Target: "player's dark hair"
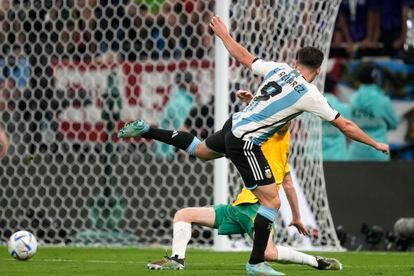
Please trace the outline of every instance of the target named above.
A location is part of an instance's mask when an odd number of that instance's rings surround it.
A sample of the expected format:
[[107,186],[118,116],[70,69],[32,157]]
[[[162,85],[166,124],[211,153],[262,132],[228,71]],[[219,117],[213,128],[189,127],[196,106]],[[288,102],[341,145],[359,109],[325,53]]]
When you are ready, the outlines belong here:
[[322,52],[318,49],[314,47],[308,46],[301,49],[297,52],[297,61],[301,64],[312,69],[316,69],[320,67],[323,61],[324,56]]
[[376,64],[372,62],[365,62],[360,64],[356,71],[357,77],[358,80],[363,84],[371,84],[376,83],[377,78],[378,76],[378,72]]

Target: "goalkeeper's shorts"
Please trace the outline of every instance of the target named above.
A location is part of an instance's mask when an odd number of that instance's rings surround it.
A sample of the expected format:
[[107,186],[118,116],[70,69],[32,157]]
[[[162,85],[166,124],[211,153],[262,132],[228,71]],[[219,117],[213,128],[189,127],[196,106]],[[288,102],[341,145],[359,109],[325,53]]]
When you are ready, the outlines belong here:
[[229,204],[227,205],[223,204],[212,206],[215,210],[215,222],[213,228],[218,229],[218,234],[221,235],[244,234],[245,233],[252,237],[253,235],[254,223],[254,219],[261,204],[255,203],[253,204],[249,203],[234,206]]

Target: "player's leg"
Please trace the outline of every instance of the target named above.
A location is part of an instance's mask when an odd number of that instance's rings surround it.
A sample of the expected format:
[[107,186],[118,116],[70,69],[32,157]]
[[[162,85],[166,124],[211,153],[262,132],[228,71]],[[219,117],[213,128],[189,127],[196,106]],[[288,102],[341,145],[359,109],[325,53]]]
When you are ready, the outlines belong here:
[[[236,161],[238,164],[237,166],[242,176],[247,188],[252,191],[259,201],[261,205],[258,210],[257,214],[254,221],[254,230],[255,234],[253,240],[253,247],[249,261],[249,264],[255,265],[264,262],[264,254],[268,241],[273,222],[275,221],[276,215],[281,203],[277,189],[277,186],[271,171],[270,167],[259,146],[254,145],[250,142],[244,141],[245,145],[243,147],[243,155],[247,156],[247,162],[241,165],[239,160],[241,156],[232,155],[232,161]],[[253,183],[253,186],[248,185],[247,183]]]
[[215,210],[211,207],[194,207],[192,208],[185,208],[176,212],[173,223],[173,230],[172,253],[170,257],[166,256],[162,260],[149,263],[147,267],[152,270],[179,270],[184,269],[185,263],[185,255],[188,243],[190,241],[192,232],[191,228],[193,223],[199,225],[210,227],[213,227],[215,223]]
[[146,121],[139,119],[124,126],[118,133],[118,138],[123,138],[140,137],[157,140],[176,147],[183,150],[187,151],[191,155],[195,155],[195,151],[198,145],[201,143],[199,139],[192,134],[188,132],[183,131],[171,130],[162,129],[154,127],[150,127]]
[[258,186],[253,190],[254,195],[258,198],[261,205],[255,218],[254,225],[254,229],[255,233],[253,241],[253,247],[249,261],[249,265],[255,265],[263,263],[265,260],[265,251],[267,246],[271,231],[272,225],[276,219],[277,211],[280,207],[280,199],[277,190],[276,183],[266,185]]
[[137,120],[123,127],[118,133],[119,138],[141,137],[156,140],[176,147],[185,151],[190,155],[197,157],[204,161],[210,160],[223,157],[225,153],[224,146],[224,138],[221,130],[217,132],[207,138],[206,141],[202,142],[195,136],[189,132],[173,130],[169,130],[152,127],[144,120]]
[[291,248],[279,245],[275,245],[272,240],[272,238],[270,235],[268,242],[265,253],[265,260],[271,262],[275,262],[287,264],[296,264],[307,265],[314,268],[321,270],[342,270],[342,265],[339,261],[335,259],[316,256],[311,255],[301,252],[295,250]]
[[256,145],[249,141],[245,141],[234,136],[231,131],[225,134],[226,153],[238,170],[242,177],[247,189],[253,190],[254,194],[259,200],[261,204],[254,221],[254,230],[253,247],[250,259],[246,266],[247,273],[250,275],[285,275],[274,270],[264,262],[264,255],[272,225],[276,217],[277,210],[280,206],[280,201],[277,190],[275,181],[268,163],[261,150],[260,146]]
[[175,256],[181,259],[185,259],[185,254],[186,248],[188,243],[191,238],[191,228],[192,224],[195,224],[208,227],[213,227],[215,220],[215,212],[214,208],[210,207],[194,207],[190,208],[185,208],[177,211],[174,217],[173,226],[172,256]]

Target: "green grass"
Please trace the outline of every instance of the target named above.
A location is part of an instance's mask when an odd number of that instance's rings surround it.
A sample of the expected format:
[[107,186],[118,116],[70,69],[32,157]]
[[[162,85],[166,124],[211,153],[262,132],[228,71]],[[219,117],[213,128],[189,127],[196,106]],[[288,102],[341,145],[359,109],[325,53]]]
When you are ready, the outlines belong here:
[[[148,261],[160,259],[164,254],[164,250],[158,249],[145,249],[127,248],[123,249],[109,248],[40,248],[35,257],[29,261],[16,261],[9,256],[5,247],[0,247],[0,276],[39,275],[45,276],[72,275],[104,276],[109,275],[178,275],[245,275],[244,265],[249,256],[249,252],[241,253],[217,253],[209,251],[191,250],[187,253],[187,265],[185,271],[148,271],[146,265]],[[336,275],[340,276],[353,275],[414,275],[414,253],[377,253],[365,252],[355,253],[351,252],[337,253],[329,253],[325,252],[317,254],[339,259],[344,265],[344,271],[318,271],[310,267],[297,265],[287,265],[275,264],[276,268],[287,275]]]

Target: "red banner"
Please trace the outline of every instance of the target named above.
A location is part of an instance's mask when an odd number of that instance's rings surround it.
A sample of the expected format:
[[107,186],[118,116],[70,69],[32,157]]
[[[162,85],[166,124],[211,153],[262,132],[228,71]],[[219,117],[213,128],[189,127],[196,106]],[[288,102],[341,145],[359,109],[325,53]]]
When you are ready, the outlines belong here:
[[168,101],[171,91],[176,85],[177,75],[184,73],[191,75],[200,104],[206,104],[213,94],[213,64],[208,61],[194,60],[190,61],[164,61],[111,63],[95,62],[62,62],[53,64],[53,75],[56,90],[62,91],[70,104],[58,114],[56,118],[60,125],[60,130],[67,139],[78,141],[104,141],[108,138],[104,128],[106,123],[102,118],[102,111],[105,105],[103,94],[109,91],[119,91],[119,100],[122,106],[119,110],[112,110],[120,114],[120,120],[117,124],[117,129],[123,126],[124,122],[142,118],[146,120],[151,124],[156,125],[164,106]]

